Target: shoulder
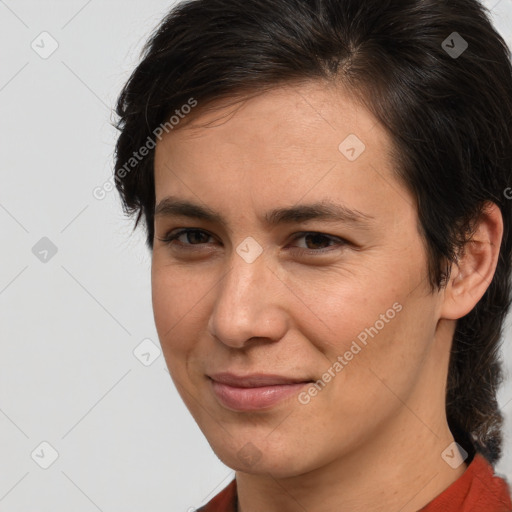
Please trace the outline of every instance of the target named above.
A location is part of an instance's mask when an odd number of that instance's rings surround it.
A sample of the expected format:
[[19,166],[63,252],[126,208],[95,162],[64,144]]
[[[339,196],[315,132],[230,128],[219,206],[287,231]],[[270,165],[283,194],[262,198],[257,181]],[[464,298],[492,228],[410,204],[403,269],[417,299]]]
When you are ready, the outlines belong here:
[[493,467],[481,454],[476,454],[464,473],[451,485],[419,512],[512,512],[511,489],[505,479],[495,474]]
[[197,510],[196,512],[236,512],[236,501],[237,497],[236,490],[236,479],[233,479],[229,484],[206,504]]

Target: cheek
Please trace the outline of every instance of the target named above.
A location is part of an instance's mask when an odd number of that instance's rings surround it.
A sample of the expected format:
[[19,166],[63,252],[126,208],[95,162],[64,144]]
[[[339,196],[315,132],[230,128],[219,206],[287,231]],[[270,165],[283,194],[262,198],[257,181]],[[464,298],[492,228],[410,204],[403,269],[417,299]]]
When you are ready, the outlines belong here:
[[[423,288],[413,279],[414,271],[395,262],[393,268],[390,263],[379,268],[377,264],[369,272],[341,272],[323,275],[311,281],[305,276],[296,274],[288,284],[300,299],[295,301],[297,310],[293,314],[298,330],[305,339],[324,355],[323,359],[318,358],[317,370],[322,374],[322,380],[335,381],[334,388],[342,395],[346,407],[356,409],[362,407],[359,399],[389,394],[383,382],[387,383],[394,389],[405,390],[415,378],[435,329],[434,315],[429,298]],[[329,393],[321,393],[332,398]]]
[[152,266],[152,301],[155,324],[165,356],[170,356],[169,361],[178,359],[193,348],[192,341],[197,338],[196,334],[205,327],[202,312],[208,299],[208,293],[211,288],[208,284],[208,280],[200,279],[197,273],[193,276],[178,266],[160,265],[156,261]]
[[344,415],[349,411],[355,421],[361,420],[367,421],[369,416],[383,417],[398,406],[400,401],[397,397],[405,400],[422,373],[422,367],[427,359],[431,341],[434,335],[435,323],[432,319],[431,311],[425,301],[398,294],[391,296],[386,294],[366,305],[367,312],[361,315],[357,308],[358,304],[354,302],[345,311],[347,315],[353,314],[357,321],[344,320],[343,315],[339,315],[338,326],[339,337],[334,338],[335,350],[331,346],[328,358],[332,363],[338,361],[339,378],[334,379],[333,393],[326,396],[334,408]]
[[[363,343],[378,331],[380,333],[386,331],[399,315],[401,290],[399,281],[390,279],[390,270],[380,272],[375,263],[371,272],[358,268],[354,265],[322,272],[305,271],[285,274],[286,284],[294,299],[290,301],[290,314],[301,332],[305,336],[321,351],[334,357],[350,349],[352,341],[357,340]],[[383,275],[388,278],[383,280]]]

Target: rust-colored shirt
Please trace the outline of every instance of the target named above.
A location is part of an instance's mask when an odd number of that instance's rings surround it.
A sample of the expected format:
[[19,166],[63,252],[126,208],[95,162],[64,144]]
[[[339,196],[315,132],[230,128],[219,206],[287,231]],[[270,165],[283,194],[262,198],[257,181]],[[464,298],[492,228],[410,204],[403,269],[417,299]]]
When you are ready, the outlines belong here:
[[[495,475],[492,467],[482,455],[476,454],[464,473],[446,489],[432,501],[418,512],[512,512],[511,490],[504,479]],[[197,512],[237,512],[236,478],[226,487],[204,506],[199,508]]]

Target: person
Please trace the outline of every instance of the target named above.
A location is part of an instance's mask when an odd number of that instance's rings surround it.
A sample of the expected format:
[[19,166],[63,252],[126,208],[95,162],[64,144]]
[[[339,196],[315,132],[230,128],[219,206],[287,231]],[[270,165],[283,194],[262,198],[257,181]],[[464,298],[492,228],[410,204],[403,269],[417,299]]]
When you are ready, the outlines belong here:
[[509,49],[490,21],[490,12],[474,0],[193,0],[174,5],[147,41],[139,63],[119,94],[114,178],[126,215],[136,215],[135,228],[143,220],[152,257],[151,278],[154,319],[169,373],[183,401],[219,459],[235,471],[235,479],[199,510],[208,512],[365,511],[511,512],[510,483],[493,469],[502,454],[503,417],[495,396],[503,379],[500,353],[505,315],[509,309],[512,238],[512,69]]

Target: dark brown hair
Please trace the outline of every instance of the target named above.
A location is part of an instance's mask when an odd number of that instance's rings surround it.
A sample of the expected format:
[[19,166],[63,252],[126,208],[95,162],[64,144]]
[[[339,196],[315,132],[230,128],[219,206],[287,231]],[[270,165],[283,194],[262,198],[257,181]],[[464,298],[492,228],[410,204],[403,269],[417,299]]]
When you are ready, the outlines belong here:
[[472,311],[457,321],[450,360],[446,406],[448,423],[456,440],[470,452],[479,451],[493,464],[500,457],[502,416],[497,405],[497,389],[502,380],[499,346],[505,316],[510,305],[511,237],[512,208],[505,192],[511,184],[512,146],[512,72],[509,49],[491,24],[488,11],[475,0],[195,0],[179,3],[161,22],[144,47],[141,61],[120,93],[117,106],[119,136],[115,155],[115,181],[127,215],[138,213],[135,227],[145,218],[148,248],[153,248],[155,193],[152,148],[145,158],[126,166],[132,155],[162,132],[181,127],[169,120],[172,115],[184,117],[182,107],[193,99],[197,104],[192,117],[217,100],[261,92],[282,84],[303,80],[326,80],[345,87],[359,97],[392,137],[397,176],[415,197],[419,216],[419,230],[424,240],[429,262],[429,278],[432,291],[445,285],[451,264],[472,233],[473,226],[488,201],[498,204],[504,220],[504,234],[495,275],[485,294]]

